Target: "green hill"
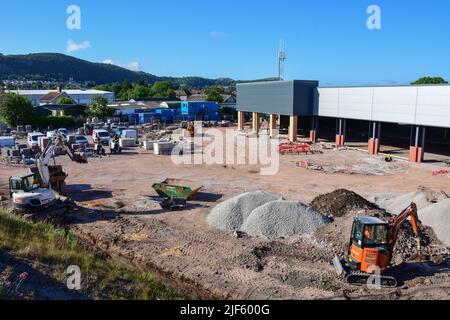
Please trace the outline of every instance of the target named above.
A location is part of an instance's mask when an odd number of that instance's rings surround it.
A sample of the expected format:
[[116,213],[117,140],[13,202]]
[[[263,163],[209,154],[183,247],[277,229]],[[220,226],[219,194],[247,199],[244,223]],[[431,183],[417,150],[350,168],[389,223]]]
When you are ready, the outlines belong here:
[[185,77],[181,78],[167,77],[160,77],[143,72],[132,71],[115,65],[100,63],[95,63],[62,54],[50,53],[35,53],[37,54],[19,55],[4,55],[0,54],[0,80],[25,80],[56,81],[63,82],[68,81],[72,78],[78,82],[94,82],[97,84],[107,84],[119,82],[126,80],[132,82],[147,81],[150,85],[157,81],[168,81],[176,85],[182,85],[193,88],[201,88],[214,85],[231,86],[236,84],[235,80],[227,78],[209,79],[198,77]]

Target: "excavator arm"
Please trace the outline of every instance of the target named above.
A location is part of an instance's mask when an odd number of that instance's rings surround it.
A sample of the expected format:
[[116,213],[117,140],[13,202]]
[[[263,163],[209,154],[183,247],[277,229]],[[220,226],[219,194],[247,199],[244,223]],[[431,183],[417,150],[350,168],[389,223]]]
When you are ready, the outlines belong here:
[[411,205],[405,209],[397,216],[390,221],[391,234],[389,243],[392,250],[397,240],[397,238],[400,226],[403,222],[409,218],[411,219],[411,223],[413,231],[417,241],[417,247],[419,251],[421,246],[420,244],[419,231],[419,222],[417,205],[415,203],[411,203]]
[[42,181],[45,185],[49,186],[50,182],[50,173],[48,167],[50,161],[54,154],[55,149],[59,146],[63,146],[67,153],[67,154],[72,161],[79,163],[87,163],[87,160],[85,156],[78,154],[74,154],[71,149],[70,149],[64,136],[58,133],[51,140],[43,151],[39,157],[36,162],[37,168],[41,177]]

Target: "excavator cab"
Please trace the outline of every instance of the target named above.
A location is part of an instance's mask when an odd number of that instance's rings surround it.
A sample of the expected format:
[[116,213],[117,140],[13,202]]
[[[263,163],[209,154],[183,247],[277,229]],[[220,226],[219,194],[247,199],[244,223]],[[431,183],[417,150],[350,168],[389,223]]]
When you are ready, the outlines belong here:
[[409,218],[411,219],[411,225],[417,241],[417,248],[420,253],[420,234],[417,207],[416,203],[412,203],[398,215],[394,217],[388,222],[378,218],[366,216],[356,218],[353,223],[349,249],[346,255],[341,259],[336,255],[333,260],[333,264],[338,275],[344,274],[348,283],[363,285],[372,279],[376,279],[382,287],[397,287],[397,281],[395,277],[389,276],[385,273],[389,268],[394,247],[396,243],[400,225]]
[[40,183],[37,175],[35,174],[27,174],[27,175],[11,177],[10,180],[10,194],[12,195],[13,193],[20,192],[32,192],[32,191],[40,188]]
[[347,262],[353,269],[368,273],[374,273],[379,269],[382,273],[387,269],[390,260],[389,239],[389,234],[390,228],[388,223],[376,217],[359,217],[353,222],[351,241],[348,255]]

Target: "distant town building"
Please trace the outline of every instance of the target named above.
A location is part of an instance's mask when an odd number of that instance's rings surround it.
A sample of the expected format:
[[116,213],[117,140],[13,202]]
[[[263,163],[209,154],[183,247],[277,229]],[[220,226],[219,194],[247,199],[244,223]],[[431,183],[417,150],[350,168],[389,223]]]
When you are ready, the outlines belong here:
[[226,107],[236,109],[236,107],[237,101],[235,96],[231,95],[224,95],[226,94],[222,95],[223,99],[223,102],[219,104],[222,108]]
[[97,96],[102,96],[107,99],[109,103],[114,102],[115,96],[113,92],[104,91],[96,90],[73,89],[65,90],[60,90],[7,90],[6,93],[15,93],[20,95],[29,99],[34,107],[37,107],[44,104],[54,104],[62,96],[66,96],[72,99],[75,104],[82,105],[87,105],[91,103],[93,98]]

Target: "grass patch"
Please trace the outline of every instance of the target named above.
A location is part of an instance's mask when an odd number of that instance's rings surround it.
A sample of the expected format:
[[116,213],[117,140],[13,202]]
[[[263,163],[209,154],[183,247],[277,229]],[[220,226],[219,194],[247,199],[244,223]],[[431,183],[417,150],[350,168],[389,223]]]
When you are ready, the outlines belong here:
[[0,250],[6,251],[19,258],[24,258],[39,262],[49,266],[55,270],[55,274],[61,275],[57,281],[64,281],[66,268],[71,265],[76,265],[80,267],[82,274],[82,288],[84,293],[88,294],[95,299],[126,299],[149,300],[159,299],[163,300],[184,299],[191,298],[163,285],[151,274],[135,270],[123,264],[117,263],[109,259],[105,260],[86,250],[79,244],[75,238],[64,230],[45,222],[33,223],[26,221],[20,217],[9,213],[0,211]]

